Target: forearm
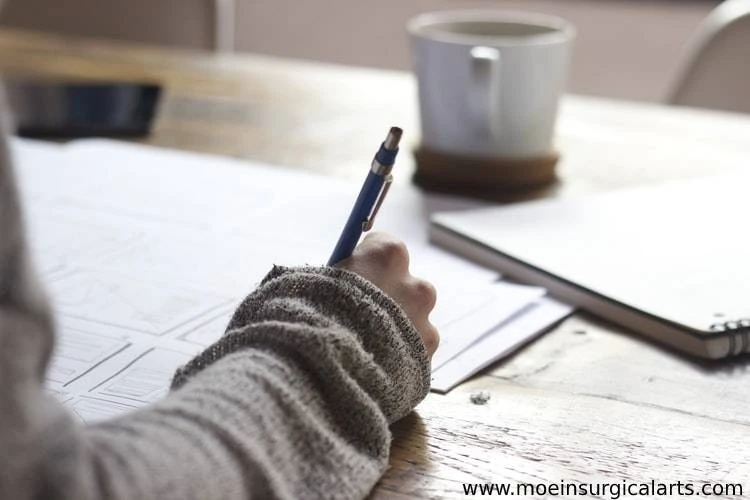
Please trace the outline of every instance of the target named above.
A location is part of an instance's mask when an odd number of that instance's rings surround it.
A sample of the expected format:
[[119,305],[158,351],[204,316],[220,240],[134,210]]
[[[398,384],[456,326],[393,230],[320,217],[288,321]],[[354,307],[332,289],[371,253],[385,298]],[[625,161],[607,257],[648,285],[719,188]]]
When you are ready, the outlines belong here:
[[23,500],[30,498],[60,498],[53,488],[58,488],[71,498],[85,498],[76,487],[82,484],[79,473],[69,473],[68,464],[81,464],[79,460],[55,462],[69,453],[78,456],[76,445],[80,442],[80,437],[67,414],[58,402],[45,393],[42,386],[44,375],[53,347],[53,329],[51,316],[45,298],[33,276],[26,246],[19,196],[15,184],[7,137],[7,115],[4,111],[4,94],[0,88],[0,498]]
[[164,498],[361,498],[370,490],[387,466],[390,438],[388,423],[404,415],[425,395],[430,381],[420,339],[398,308],[378,290],[353,274],[331,269],[285,271],[277,267],[237,311],[224,338],[180,371],[175,378],[176,389],[167,399],[149,410],[90,429],[89,436],[104,475],[110,481],[105,492],[110,497],[157,496]]
[[[265,498],[360,498],[366,495],[386,468],[390,442],[388,424],[409,412],[429,389],[429,368],[419,336],[396,305],[370,284],[350,273],[331,269],[285,271],[277,268],[237,311],[228,334],[177,374],[174,391],[160,403],[136,413],[91,427],[82,427],[73,422],[56,401],[45,398],[45,410],[39,413],[40,401],[33,398],[30,406],[41,418],[41,427],[13,444],[17,450],[36,445],[40,451],[18,474],[36,477],[60,498],[76,491],[76,498]],[[29,484],[16,483],[14,495],[19,498],[29,491]],[[43,436],[52,434],[56,439],[46,442]]]
[[43,391],[43,377],[53,346],[53,327],[48,308],[30,272],[18,198],[4,135],[0,126],[0,402],[0,498],[26,499],[151,498],[355,498],[365,496],[387,465],[390,436],[387,424],[405,415],[427,394],[430,367],[419,335],[395,303],[358,276],[330,268],[289,272],[276,268],[260,288],[238,309],[227,336],[179,373],[175,380],[176,389],[159,404],[113,421],[90,427],[81,426],[59,402]]
[[[353,273],[329,267],[290,269],[276,266],[267,276],[259,288],[247,298],[234,314],[224,338],[177,373],[173,385],[178,386],[206,365],[241,346],[255,347],[287,356],[314,377],[322,379],[326,385],[321,389],[331,406],[343,405],[350,411],[345,399],[359,395],[376,404],[389,423],[406,415],[429,392],[430,376],[429,361],[420,335],[397,304],[368,281]],[[287,328],[290,334],[281,334]],[[332,391],[340,392],[339,398]]]
[[343,414],[327,408],[318,386],[306,373],[271,354],[249,349],[225,357],[161,403],[145,411],[89,429],[87,437],[96,457],[104,498],[204,499],[209,498],[361,498],[370,490],[386,466],[390,438],[385,420],[372,411],[369,419],[358,419],[359,428],[345,423]]

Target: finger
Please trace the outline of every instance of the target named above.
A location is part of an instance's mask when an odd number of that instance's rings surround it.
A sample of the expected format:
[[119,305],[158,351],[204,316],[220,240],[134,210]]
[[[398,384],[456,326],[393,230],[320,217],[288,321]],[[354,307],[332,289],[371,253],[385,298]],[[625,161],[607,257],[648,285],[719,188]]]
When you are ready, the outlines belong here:
[[355,251],[360,255],[368,260],[371,260],[374,265],[385,271],[400,273],[407,273],[410,259],[408,250],[405,244],[400,240],[386,233],[377,232],[369,234],[357,248]]
[[439,346],[440,338],[439,332],[433,324],[427,321],[418,328],[417,328],[421,335],[429,359],[431,359]]
[[428,315],[434,309],[437,299],[437,292],[435,287],[428,281],[418,278],[411,277],[407,283],[408,293],[412,302],[415,304],[415,309],[426,315]]

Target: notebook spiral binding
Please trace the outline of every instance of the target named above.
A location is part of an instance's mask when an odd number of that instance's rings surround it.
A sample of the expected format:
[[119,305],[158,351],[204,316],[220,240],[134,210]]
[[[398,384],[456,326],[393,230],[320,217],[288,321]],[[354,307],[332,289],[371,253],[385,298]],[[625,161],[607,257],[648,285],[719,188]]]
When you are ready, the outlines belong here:
[[716,332],[721,332],[730,331],[747,328],[750,328],[750,318],[741,318],[743,319],[725,321],[715,323],[710,326],[710,330]]
[[750,352],[750,319],[745,318],[714,323],[710,326],[710,330],[716,332],[735,332],[738,330],[744,330],[744,332],[736,332],[739,334],[729,336],[729,351],[731,354],[738,355],[746,352]]

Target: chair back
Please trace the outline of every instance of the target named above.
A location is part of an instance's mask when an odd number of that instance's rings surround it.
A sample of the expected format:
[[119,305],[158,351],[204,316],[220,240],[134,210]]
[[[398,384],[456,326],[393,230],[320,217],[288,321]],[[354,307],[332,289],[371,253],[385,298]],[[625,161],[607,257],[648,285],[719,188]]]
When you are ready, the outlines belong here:
[[727,0],[714,9],[699,27],[689,47],[677,78],[667,101],[672,104],[750,113],[750,0]]
[[232,50],[234,43],[234,0],[128,0],[124,1],[92,0],[7,0],[0,16],[0,26],[88,37],[120,39],[151,44],[224,51]]

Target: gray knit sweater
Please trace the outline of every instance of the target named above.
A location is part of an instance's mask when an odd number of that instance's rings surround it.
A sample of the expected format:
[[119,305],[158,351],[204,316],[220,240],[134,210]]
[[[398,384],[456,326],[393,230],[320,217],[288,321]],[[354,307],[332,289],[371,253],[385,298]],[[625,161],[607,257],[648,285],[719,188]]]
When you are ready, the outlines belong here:
[[78,424],[58,401],[43,391],[44,374],[53,350],[54,325],[46,302],[30,270],[7,146],[4,137],[0,143],[0,499],[115,499],[360,498],[367,494],[387,467],[390,439],[388,424],[406,415],[428,393],[429,365],[421,338],[399,307],[371,283],[350,272],[331,268],[275,268],[237,310],[223,338],[175,374],[172,392],[159,403],[126,416],[90,427]]

